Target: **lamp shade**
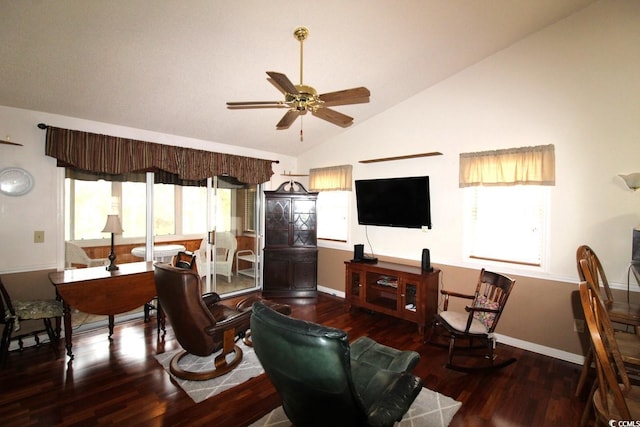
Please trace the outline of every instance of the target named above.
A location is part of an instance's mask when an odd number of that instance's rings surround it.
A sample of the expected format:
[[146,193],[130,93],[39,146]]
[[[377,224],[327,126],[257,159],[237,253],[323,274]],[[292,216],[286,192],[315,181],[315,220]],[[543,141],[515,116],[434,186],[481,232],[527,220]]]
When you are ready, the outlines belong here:
[[619,174],[618,176],[622,178],[625,182],[629,189],[634,190],[634,191],[640,189],[640,173],[632,173],[627,175],[623,174]]
[[120,220],[118,216],[119,215],[112,214],[114,215],[109,215],[108,214],[106,223],[102,232],[105,232],[119,234],[123,233],[123,231]]

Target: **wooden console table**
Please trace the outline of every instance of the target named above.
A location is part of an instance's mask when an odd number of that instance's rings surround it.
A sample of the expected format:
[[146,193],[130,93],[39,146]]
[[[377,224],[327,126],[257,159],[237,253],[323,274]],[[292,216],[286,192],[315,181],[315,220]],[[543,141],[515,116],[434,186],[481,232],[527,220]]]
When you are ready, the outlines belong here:
[[113,334],[114,320],[114,315],[127,312],[142,306],[153,298],[156,294],[153,261],[119,264],[119,270],[108,272],[104,266],[60,271],[49,273],[49,279],[56,288],[56,293],[63,303],[64,315],[65,342],[68,356],[73,359],[72,344],[71,306],[85,313],[103,315],[109,315],[109,340]]
[[353,306],[360,307],[417,323],[419,333],[423,335],[427,324],[431,323],[437,312],[439,277],[440,269],[435,269],[431,272],[422,271],[420,267],[416,267],[386,262],[371,264],[345,261],[346,271],[345,283],[347,311]]

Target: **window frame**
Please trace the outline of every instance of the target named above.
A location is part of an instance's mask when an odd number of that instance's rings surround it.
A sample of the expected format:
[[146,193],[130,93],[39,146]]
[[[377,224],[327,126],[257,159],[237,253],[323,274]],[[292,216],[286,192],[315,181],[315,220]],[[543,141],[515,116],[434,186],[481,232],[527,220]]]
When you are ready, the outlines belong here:
[[[350,225],[351,195],[352,191],[319,191],[316,206],[318,226],[317,235],[318,243],[323,242],[329,246],[340,246],[341,248],[346,245],[349,240],[350,232]],[[339,206],[332,206],[335,208],[340,208],[344,209],[342,222],[344,227],[343,232],[343,236],[336,236],[332,237],[328,236],[321,236],[320,231],[320,225],[323,221],[323,202],[320,198],[330,197],[330,194],[338,194],[342,196],[344,204]],[[330,219],[325,218],[324,221],[329,221]],[[328,218],[334,218],[333,214]]]
[[[512,186],[480,187],[470,187],[464,188],[464,215],[463,220],[464,228],[463,235],[464,239],[463,254],[465,260],[471,263],[484,265],[489,264],[503,267],[507,266],[519,269],[526,269],[540,271],[545,271],[549,266],[548,257],[550,241],[549,238],[550,218],[551,186]],[[484,188],[493,191],[498,191],[502,190],[507,191],[526,187],[536,187],[540,193],[538,209],[540,210],[539,225],[541,228],[539,235],[539,262],[519,259],[511,259],[502,256],[478,255],[473,255],[473,211],[475,208],[474,200],[477,196],[477,193]],[[502,204],[498,209],[503,209]]]

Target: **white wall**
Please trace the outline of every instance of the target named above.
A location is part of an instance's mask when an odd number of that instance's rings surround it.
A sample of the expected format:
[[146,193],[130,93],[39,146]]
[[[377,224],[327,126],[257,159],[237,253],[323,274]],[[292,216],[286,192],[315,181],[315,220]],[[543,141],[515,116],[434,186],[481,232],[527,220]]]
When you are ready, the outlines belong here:
[[[0,106],[0,138],[23,144],[23,147],[0,144],[0,170],[7,167],[21,167],[33,174],[35,185],[31,192],[21,197],[11,197],[0,193],[0,273],[29,271],[56,268],[59,259],[64,259],[62,225],[63,217],[60,175],[54,159],[45,155],[45,132],[37,127],[38,122],[54,126],[172,145],[177,145],[206,150],[267,159],[280,160],[279,164],[273,164],[274,174],[271,181],[265,184],[265,189],[275,189],[282,181],[281,173],[285,170],[296,170],[296,159],[273,153],[247,149],[206,141],[187,138],[50,114]],[[45,243],[33,243],[33,232],[40,229],[45,232]]]
[[[458,188],[459,153],[544,144],[555,144],[557,185],[551,190],[550,234],[548,260],[542,270],[518,271],[522,274],[576,282],[575,250],[579,244],[590,244],[601,257],[610,282],[625,284],[630,257],[632,229],[640,224],[640,194],[629,191],[617,173],[640,172],[640,2],[631,0],[604,0],[523,40],[400,104],[299,157],[299,170],[348,163],[354,164],[354,179],[423,175],[430,175],[431,182],[433,231],[378,227],[357,226],[354,195],[350,241],[344,248],[363,242],[368,252],[367,236],[376,254],[419,260],[422,248],[431,248],[432,262],[473,267],[463,256],[463,191]],[[419,153],[439,150],[443,156],[362,165],[359,160]],[[502,267],[506,273],[515,267]]]

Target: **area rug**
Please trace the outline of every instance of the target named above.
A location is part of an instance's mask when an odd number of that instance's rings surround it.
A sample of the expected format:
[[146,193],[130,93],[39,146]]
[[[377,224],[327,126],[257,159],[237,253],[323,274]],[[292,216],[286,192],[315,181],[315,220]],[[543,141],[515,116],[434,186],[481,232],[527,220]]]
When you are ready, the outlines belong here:
[[[172,358],[179,350],[175,350],[156,355],[155,357],[173,379],[189,396],[194,402],[199,403],[217,394],[229,389],[263,373],[264,371],[252,347],[247,346],[239,340],[238,344],[243,351],[243,359],[239,366],[227,374],[207,381],[194,381],[182,380],[170,374],[169,365]],[[462,404],[449,397],[424,387],[400,423],[396,423],[396,427],[414,427],[423,426],[446,427]],[[282,408],[278,407],[255,423],[250,427],[287,427],[291,425]],[[181,367],[194,371],[203,371],[211,368],[215,355],[207,357],[200,357],[187,355],[180,362]]]
[[[422,427],[426,426],[435,427],[447,427],[456,413],[463,404],[449,397],[426,388],[423,388],[410,408],[401,421],[396,423],[394,427]],[[250,425],[250,427],[290,427],[291,423],[286,416],[281,406],[280,406],[256,422]]]
[[[198,403],[244,382],[263,373],[264,371],[255,354],[253,348],[247,346],[239,340],[238,342],[239,347],[243,350],[243,358],[240,364],[234,369],[228,373],[219,377],[204,381],[191,381],[180,379],[171,374],[169,370],[169,365],[172,358],[180,349],[171,351],[156,355],[155,357],[173,379],[189,396],[194,402]],[[180,366],[190,371],[203,371],[211,369],[214,364],[214,359],[217,354],[207,357],[199,357],[191,355],[187,355],[181,359]]]

